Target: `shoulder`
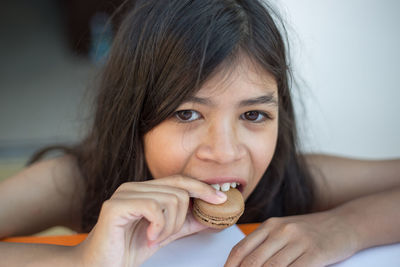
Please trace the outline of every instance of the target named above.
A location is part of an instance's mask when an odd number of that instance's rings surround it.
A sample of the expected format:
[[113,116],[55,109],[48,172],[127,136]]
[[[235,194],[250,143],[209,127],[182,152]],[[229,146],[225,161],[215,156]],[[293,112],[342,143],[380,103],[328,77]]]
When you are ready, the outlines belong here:
[[40,185],[42,190],[46,190],[48,194],[52,193],[55,198],[71,197],[74,195],[78,194],[82,197],[84,182],[75,157],[70,155],[64,155],[56,158],[40,161],[29,166],[20,173],[21,179],[18,179],[22,182],[34,183]]
[[84,191],[84,182],[82,178],[74,156],[66,155],[61,157],[41,161],[33,164],[25,168],[13,176],[0,183],[0,206],[2,210],[0,217],[0,232],[5,231],[6,235],[31,234],[40,231],[52,226],[59,225],[63,225],[75,230],[80,230],[80,214]]

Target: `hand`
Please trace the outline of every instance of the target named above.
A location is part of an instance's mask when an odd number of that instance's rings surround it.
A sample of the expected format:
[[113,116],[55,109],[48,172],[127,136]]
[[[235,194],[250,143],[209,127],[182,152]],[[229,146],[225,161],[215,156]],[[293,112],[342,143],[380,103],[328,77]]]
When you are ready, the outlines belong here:
[[254,267],[263,266],[297,266],[302,267],[323,266],[340,261],[352,255],[357,251],[356,236],[350,225],[345,222],[341,217],[336,215],[334,211],[323,212],[298,216],[294,216],[278,218],[271,218],[260,225],[257,229],[242,240],[233,248],[224,267],[242,266],[240,267],[250,266]]
[[98,221],[84,242],[80,244],[81,257],[83,266],[137,266],[141,264],[161,247],[178,238],[204,230],[206,227],[195,221],[188,209],[190,197],[200,198],[208,202],[217,204],[222,203],[226,200],[226,195],[219,196],[214,188],[198,180],[177,175],[169,177],[142,182],[131,182],[121,185],[109,200],[105,201],[101,210]]

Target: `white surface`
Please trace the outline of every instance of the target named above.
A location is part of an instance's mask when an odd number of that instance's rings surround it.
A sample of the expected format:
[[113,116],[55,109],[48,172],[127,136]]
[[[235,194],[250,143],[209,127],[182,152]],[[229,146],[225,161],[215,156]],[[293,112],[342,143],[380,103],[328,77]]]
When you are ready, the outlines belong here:
[[354,267],[358,266],[367,267],[375,267],[379,266],[392,267],[396,267],[400,266],[400,244],[395,244],[393,245],[383,246],[371,248],[367,249],[356,254],[347,260],[337,264],[331,265],[331,267]]
[[187,237],[175,241],[162,248],[141,266],[144,267],[162,266],[181,267],[205,267],[219,267],[223,266],[233,246],[239,242],[244,236],[237,226],[233,226],[218,233],[207,232],[203,232]]
[[[208,233],[202,232],[198,234],[177,240],[162,248],[141,266],[144,267],[160,266],[167,267],[205,267],[219,267],[223,266],[233,246],[239,242],[245,236],[236,225],[218,233]],[[389,267],[396,267],[400,266],[400,243],[394,245],[384,246],[367,249],[356,254],[347,260],[337,264],[331,265],[331,267],[353,267],[357,266],[370,267],[382,266]]]

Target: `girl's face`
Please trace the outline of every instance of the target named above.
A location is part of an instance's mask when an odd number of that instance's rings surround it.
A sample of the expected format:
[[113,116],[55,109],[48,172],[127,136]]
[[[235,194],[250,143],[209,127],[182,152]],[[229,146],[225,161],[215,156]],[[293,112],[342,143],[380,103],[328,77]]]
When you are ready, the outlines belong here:
[[158,179],[176,174],[180,174],[198,179],[208,184],[240,183],[239,188],[246,200],[258,183],[272,159],[277,141],[278,131],[278,96],[277,85],[273,77],[253,64],[249,60],[243,59],[228,75],[218,74],[208,81],[193,97],[182,103],[173,116],[159,124],[144,136],[144,143],[146,162],[154,178]]

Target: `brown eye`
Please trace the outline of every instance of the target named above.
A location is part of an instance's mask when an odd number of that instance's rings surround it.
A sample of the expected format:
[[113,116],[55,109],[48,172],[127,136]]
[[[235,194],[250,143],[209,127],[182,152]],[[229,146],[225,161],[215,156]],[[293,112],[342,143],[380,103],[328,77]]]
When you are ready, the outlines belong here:
[[175,114],[175,116],[179,121],[184,122],[190,122],[196,120],[200,118],[200,114],[197,112],[193,110],[180,110],[182,111],[177,111]]
[[250,112],[246,112],[244,115],[247,120],[253,121],[257,120],[260,114],[258,113],[260,112],[254,111],[248,111]]
[[269,117],[266,113],[258,111],[250,111],[243,113],[241,116],[241,118],[248,121],[257,123],[265,121]]

